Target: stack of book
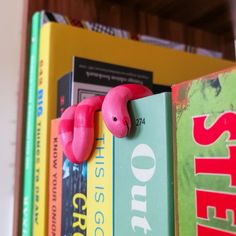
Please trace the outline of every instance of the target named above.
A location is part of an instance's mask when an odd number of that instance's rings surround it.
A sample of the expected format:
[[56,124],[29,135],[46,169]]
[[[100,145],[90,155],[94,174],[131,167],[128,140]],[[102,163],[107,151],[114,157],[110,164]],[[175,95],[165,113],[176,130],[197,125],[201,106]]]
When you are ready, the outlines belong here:
[[[182,235],[191,235],[189,229],[201,232],[214,232],[227,230],[225,235],[235,235],[235,222],[232,217],[235,210],[233,202],[235,192],[233,180],[227,185],[227,176],[233,177],[234,172],[231,165],[224,160],[224,156],[233,162],[233,148],[228,148],[230,153],[211,160],[209,155],[214,155],[214,150],[219,153],[218,146],[204,155],[204,146],[214,143],[224,130],[230,132],[234,116],[233,93],[225,90],[233,88],[235,73],[233,69],[220,74],[219,78],[199,79],[194,82],[180,83],[236,64],[232,62],[188,53],[182,51],[145,43],[131,39],[130,32],[89,22],[72,20],[58,14],[43,11],[35,13],[32,22],[32,33],[30,56],[25,153],[25,160],[22,223],[22,235],[128,235],[132,234],[173,235],[175,231]],[[77,103],[87,97],[95,95],[104,95],[113,87],[125,83],[135,83],[147,86],[153,90],[155,95],[129,102],[129,109],[132,121],[132,129],[125,139],[117,139],[108,131],[99,111],[96,115],[95,124],[95,145],[89,161],[80,165],[72,164],[62,152],[58,139],[58,118],[67,107]],[[202,119],[193,119],[197,126],[202,125],[206,118],[209,123],[213,118],[207,116],[211,110],[211,98],[216,107],[213,113],[220,116],[219,121],[222,126],[219,131],[211,133],[216,139],[201,141],[201,131],[205,132],[203,136],[207,139],[208,128],[194,127],[198,133],[197,142],[200,146],[191,148],[192,132],[190,113],[201,108],[195,115]],[[195,200],[206,199],[214,191],[218,191],[219,202],[223,202],[221,206],[212,197],[196,212]],[[207,211],[207,205],[220,209],[216,213]],[[174,228],[174,192],[176,196],[176,219]],[[233,133],[227,140],[228,146],[234,138]],[[199,169],[193,169],[193,161],[199,164]],[[208,158],[195,158],[194,153]],[[227,106],[223,106],[223,102],[227,94]],[[231,123],[224,124],[225,119],[229,119]],[[220,168],[221,164],[225,166],[225,172]],[[226,175],[223,177],[215,177],[216,174]],[[173,91],[171,100],[171,87],[174,83]],[[205,169],[205,159],[209,164]],[[195,106],[199,101],[199,107],[191,108]],[[175,110],[172,116],[172,104]],[[172,117],[175,122],[172,129]],[[226,215],[228,209],[232,213]],[[223,114],[224,108],[228,115]],[[174,189],[174,182],[178,188]],[[207,185],[209,190],[204,191]],[[173,149],[175,154],[173,159]],[[226,203],[221,199],[226,199]]]

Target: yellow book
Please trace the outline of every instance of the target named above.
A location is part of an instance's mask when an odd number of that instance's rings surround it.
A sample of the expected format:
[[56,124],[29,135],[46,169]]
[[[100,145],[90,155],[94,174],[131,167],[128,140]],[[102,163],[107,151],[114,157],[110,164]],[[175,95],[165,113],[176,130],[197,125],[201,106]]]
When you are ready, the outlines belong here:
[[37,117],[36,142],[35,171],[35,187],[34,191],[35,195],[34,208],[34,235],[46,235],[47,230],[48,200],[48,173],[50,121],[56,117],[56,108],[57,80],[65,74],[71,71],[72,57],[77,56],[119,65],[137,68],[153,72],[153,82],[164,85],[168,85],[201,76],[211,72],[235,65],[233,62],[186,53],[130,40],[118,38],[111,36],[90,31],[67,25],[55,23],[47,23],[41,29],[40,35],[39,64],[38,96]]
[[101,113],[97,112],[95,120],[95,142],[93,151],[91,157],[87,163],[87,222],[87,235],[106,235],[113,236],[113,195],[112,197],[113,189],[113,147],[113,136],[106,127],[102,119]]

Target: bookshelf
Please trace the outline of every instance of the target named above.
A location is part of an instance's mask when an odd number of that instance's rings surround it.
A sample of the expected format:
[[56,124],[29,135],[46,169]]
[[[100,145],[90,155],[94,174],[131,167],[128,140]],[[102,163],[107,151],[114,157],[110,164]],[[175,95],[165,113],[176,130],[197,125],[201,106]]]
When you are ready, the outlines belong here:
[[44,9],[49,11],[56,12],[66,15],[72,18],[88,20],[128,30],[134,33],[140,33],[171,40],[189,45],[223,52],[224,58],[234,60],[234,40],[232,22],[230,13],[233,7],[227,0],[216,0],[212,1],[198,0],[189,1],[185,0],[176,1],[172,0],[131,0],[127,1],[123,0],[62,0],[58,1],[52,0],[36,0],[34,1],[24,0],[23,26],[21,54],[20,89],[18,108],[17,141],[16,158],[15,193],[14,222],[14,235],[20,235],[20,225],[19,221],[21,212],[21,193],[20,188],[22,180],[22,168],[23,164],[22,160],[23,154],[24,134],[25,126],[24,122],[25,118],[25,106],[27,86],[26,80],[28,60],[28,50],[31,18],[33,13],[38,10]]

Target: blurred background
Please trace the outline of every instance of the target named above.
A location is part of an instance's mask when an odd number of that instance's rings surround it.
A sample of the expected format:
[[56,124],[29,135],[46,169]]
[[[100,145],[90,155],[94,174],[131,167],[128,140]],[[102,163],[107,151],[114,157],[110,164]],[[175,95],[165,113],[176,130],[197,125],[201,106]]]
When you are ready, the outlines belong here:
[[0,0],[0,27],[1,31],[0,42],[0,78],[1,82],[0,89],[1,113],[0,124],[0,162],[1,160],[0,169],[0,212],[1,210],[0,223],[1,235],[7,236],[12,234],[12,233],[14,198],[14,176],[16,133],[17,108],[19,76],[20,72],[20,56],[22,33],[23,0],[9,1]]

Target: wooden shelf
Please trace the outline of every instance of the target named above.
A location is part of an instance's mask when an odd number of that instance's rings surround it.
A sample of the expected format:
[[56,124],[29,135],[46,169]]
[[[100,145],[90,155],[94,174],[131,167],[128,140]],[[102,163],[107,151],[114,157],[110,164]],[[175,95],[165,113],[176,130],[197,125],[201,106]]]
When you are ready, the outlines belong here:
[[50,11],[57,12],[74,18],[88,20],[125,29],[135,33],[140,33],[180,42],[192,46],[215,50],[223,52],[225,58],[230,59],[234,59],[233,30],[233,20],[231,16],[231,8],[230,1],[224,0],[204,1],[206,0],[191,0],[193,1],[181,0],[177,1],[171,0],[131,0],[127,1],[121,0],[59,0],[61,1],[49,0],[46,1],[40,0],[28,3],[28,20],[30,20],[34,11],[44,9]]
[[167,19],[182,23],[189,26],[203,29],[203,30],[217,34],[233,35],[233,31],[232,24],[233,26],[233,21],[231,17],[231,8],[233,5],[233,1],[223,0],[206,1],[204,0],[193,0],[189,1],[185,0],[181,0],[177,1],[173,0],[132,0],[126,1],[114,0],[109,2],[120,4],[127,4],[127,2],[131,5],[138,11],[142,10],[159,16],[165,19]]

